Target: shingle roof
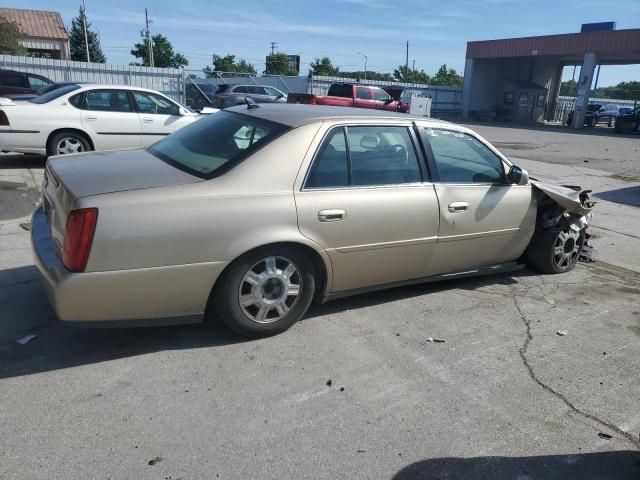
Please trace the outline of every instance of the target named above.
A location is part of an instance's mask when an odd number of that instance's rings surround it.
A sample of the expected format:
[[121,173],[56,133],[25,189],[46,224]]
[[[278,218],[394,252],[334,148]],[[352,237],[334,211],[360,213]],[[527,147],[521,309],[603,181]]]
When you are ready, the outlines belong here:
[[41,38],[63,40],[69,40],[69,35],[64,25],[61,15],[57,12],[4,8],[0,8],[0,16],[8,20],[16,23],[19,29],[24,36],[29,38]]

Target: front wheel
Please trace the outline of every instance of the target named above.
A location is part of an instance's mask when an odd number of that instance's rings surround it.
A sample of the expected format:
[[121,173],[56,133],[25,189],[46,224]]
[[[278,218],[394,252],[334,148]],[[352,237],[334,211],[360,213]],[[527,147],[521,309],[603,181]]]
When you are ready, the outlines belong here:
[[544,231],[536,241],[528,256],[530,266],[543,273],[550,274],[564,273],[572,270],[575,266],[579,258],[584,243],[585,233],[584,229],[577,231],[572,228],[568,227],[560,231],[556,230]]
[[214,305],[219,318],[232,330],[244,336],[253,338],[271,335],[285,331],[304,316],[314,296],[315,290],[315,274],[312,261],[302,252],[294,248],[274,247],[257,250],[244,255],[232,263],[221,279],[214,295]]

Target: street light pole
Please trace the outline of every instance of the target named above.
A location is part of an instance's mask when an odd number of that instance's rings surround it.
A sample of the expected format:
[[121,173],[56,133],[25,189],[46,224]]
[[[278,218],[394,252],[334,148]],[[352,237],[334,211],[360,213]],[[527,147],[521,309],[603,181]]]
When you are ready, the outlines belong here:
[[364,57],[364,79],[366,82],[367,72],[367,62],[368,58],[367,55],[363,54],[364,53],[357,52],[357,54],[363,57]]

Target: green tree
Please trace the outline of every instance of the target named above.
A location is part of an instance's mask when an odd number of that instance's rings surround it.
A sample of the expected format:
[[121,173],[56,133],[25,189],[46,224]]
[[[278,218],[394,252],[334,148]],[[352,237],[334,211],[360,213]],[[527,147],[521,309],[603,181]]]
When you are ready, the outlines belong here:
[[330,58],[325,56],[321,58],[316,58],[314,61],[310,63],[310,70],[314,75],[327,76],[336,76],[340,75],[339,68],[333,66],[332,62]]
[[455,69],[448,69],[446,64],[443,64],[439,69],[435,76],[431,80],[430,85],[448,86],[459,87],[463,85],[463,77],[458,74]]
[[614,86],[605,87],[597,89],[596,96],[602,98],[621,99],[636,100],[640,100],[640,81],[628,81],[626,82],[621,82]]
[[[70,31],[70,48],[71,60],[78,61],[87,61],[87,54],[84,30],[84,23],[86,20],[85,12],[81,6],[78,16],[73,18]],[[87,37],[89,48],[89,58],[91,62],[100,63],[106,63],[106,58],[101,48],[100,41],[97,34],[91,30],[91,24],[87,22]]]
[[297,72],[289,67],[289,61],[288,56],[284,53],[275,53],[267,57],[266,66],[264,73],[273,75],[294,76],[298,74]]
[[15,55],[26,55],[27,50],[21,43],[22,35],[17,26],[14,22],[11,22],[0,16],[0,54]]
[[574,80],[569,80],[561,83],[559,96],[575,96],[576,94],[577,82]]
[[423,70],[415,70],[402,65],[395,70],[393,75],[396,80],[402,82],[408,83],[412,83],[429,84],[431,79],[429,75]]
[[234,72],[241,73],[256,74],[257,72],[255,68],[251,63],[244,59],[240,59],[237,63],[235,60],[235,56],[229,54],[222,57],[216,54],[215,53],[212,57],[213,68],[209,66],[205,67],[203,71],[206,77],[213,77],[216,72],[227,72],[225,73]]
[[[154,63],[154,67],[165,68],[180,68],[189,64],[188,60],[182,54],[174,52],[172,45],[165,36],[158,34],[152,36],[152,46]],[[135,65],[150,66],[148,45],[146,41],[135,44],[131,52],[133,56],[142,60],[142,63],[135,63]]]
[[[390,81],[394,81],[396,79],[389,73],[381,73],[373,71],[366,71],[366,80]],[[339,76],[344,78],[363,79],[365,78],[364,71],[355,71],[351,72],[339,72]]]

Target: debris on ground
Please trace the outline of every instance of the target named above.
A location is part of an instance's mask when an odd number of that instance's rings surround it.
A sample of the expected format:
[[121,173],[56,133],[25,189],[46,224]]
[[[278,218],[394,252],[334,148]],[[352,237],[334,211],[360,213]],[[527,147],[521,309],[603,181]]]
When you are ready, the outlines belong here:
[[20,344],[23,345],[25,345],[26,344],[37,337],[38,336],[34,334],[30,334],[16,341]]
[[568,334],[568,330],[564,329],[560,330],[559,330],[556,332],[558,336],[566,336]]
[[26,222],[24,223],[20,223],[19,226],[23,229],[27,231],[30,231],[32,228],[32,223],[30,222]]
[[591,243],[589,245],[589,240],[592,236],[587,232],[585,232],[585,238],[579,257],[579,261],[589,263],[596,262],[595,258],[597,254],[597,252]]
[[331,387],[332,385],[332,381],[330,378],[326,383],[327,386]]
[[148,465],[154,465],[162,460],[162,457],[158,456],[155,457],[148,461]]
[[608,440],[613,438],[612,435],[607,434],[602,432],[599,432],[598,435],[600,438]]
[[346,389],[343,387],[341,387],[340,390],[342,392]]
[[431,337],[428,337],[426,340],[427,342],[432,343],[445,343],[445,340],[439,339],[435,339]]

